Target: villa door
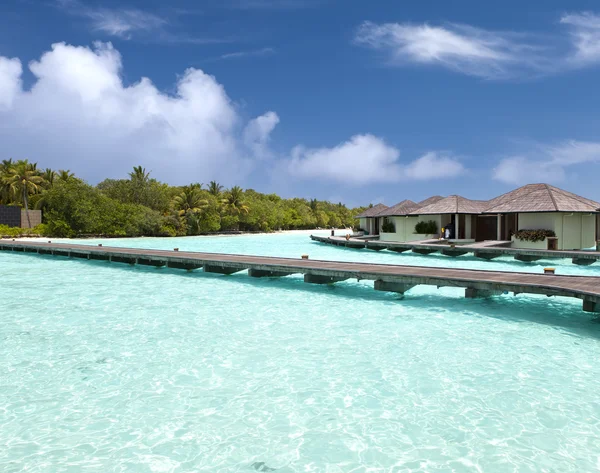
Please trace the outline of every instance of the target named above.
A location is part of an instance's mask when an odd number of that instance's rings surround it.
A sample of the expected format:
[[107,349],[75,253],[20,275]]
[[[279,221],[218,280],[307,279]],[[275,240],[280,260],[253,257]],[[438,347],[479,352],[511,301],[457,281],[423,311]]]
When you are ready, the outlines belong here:
[[488,216],[478,215],[476,218],[476,231],[475,233],[476,237],[476,241],[492,240],[496,240],[497,236],[497,216]]

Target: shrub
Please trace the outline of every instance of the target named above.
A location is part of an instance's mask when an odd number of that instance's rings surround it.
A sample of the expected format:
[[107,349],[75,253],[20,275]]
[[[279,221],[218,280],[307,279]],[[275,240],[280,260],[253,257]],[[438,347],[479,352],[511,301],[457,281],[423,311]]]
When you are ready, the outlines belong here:
[[539,229],[541,230],[520,230],[515,233],[515,238],[523,241],[534,242],[544,241],[543,240],[549,237],[555,237],[555,231],[550,230]]
[[382,232],[387,233],[395,233],[396,229],[395,228],[395,224],[390,220],[386,218],[385,218],[382,224]]
[[23,236],[46,236],[46,226],[42,224],[30,229],[26,228],[14,227],[10,227],[6,225],[0,225],[0,237],[9,237],[13,238]]
[[426,222],[419,222],[415,225],[415,229],[414,233],[419,234],[438,234],[438,228],[437,224],[434,220],[430,220]]

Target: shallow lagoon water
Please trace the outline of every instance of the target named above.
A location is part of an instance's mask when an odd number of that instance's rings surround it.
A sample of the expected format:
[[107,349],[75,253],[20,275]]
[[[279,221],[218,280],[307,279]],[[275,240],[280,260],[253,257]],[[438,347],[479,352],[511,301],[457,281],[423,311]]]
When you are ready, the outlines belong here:
[[[373,291],[372,283],[347,281],[330,287],[305,285],[300,277],[254,280],[243,273],[227,276],[0,252],[3,277],[0,338],[0,472],[256,472],[591,472],[600,470],[600,323],[581,311],[580,300],[519,295],[467,301],[459,289],[414,288],[405,297]],[[310,242],[305,234],[207,238],[110,240],[102,243],[112,245],[296,257],[306,252],[313,258],[538,272],[549,263],[527,264],[507,260],[487,263],[463,257],[456,259],[340,249]],[[559,274],[600,274],[595,266],[585,268],[554,261]]]

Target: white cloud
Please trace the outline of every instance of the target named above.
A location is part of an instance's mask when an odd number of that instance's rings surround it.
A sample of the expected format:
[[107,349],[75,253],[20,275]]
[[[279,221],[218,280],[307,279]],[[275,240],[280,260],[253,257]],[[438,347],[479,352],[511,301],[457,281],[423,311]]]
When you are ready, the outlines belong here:
[[220,58],[223,59],[235,59],[247,57],[258,57],[269,56],[275,54],[275,49],[270,47],[267,47],[259,49],[244,51],[238,51],[221,55]]
[[[208,44],[230,42],[230,39],[224,38],[193,37],[181,32],[175,33],[167,17],[158,15],[147,11],[133,8],[118,8],[92,7],[79,0],[56,0],[56,4],[60,9],[73,16],[88,20],[93,31],[126,40],[139,39],[150,42],[156,42],[166,44]],[[177,14],[177,9],[173,10]]]
[[447,156],[441,156],[435,152],[428,152],[405,167],[405,173],[406,177],[417,180],[424,180],[446,178],[455,177],[462,174],[465,170],[462,164],[454,158]]
[[564,15],[561,19],[561,23],[570,26],[575,48],[575,53],[571,59],[576,62],[584,64],[600,60],[600,16],[589,12],[579,13]]
[[11,59],[0,57],[0,110],[10,108],[21,87],[21,82],[20,78],[22,73],[22,69],[21,62],[15,58]]
[[600,163],[600,143],[592,142],[568,141],[551,146],[540,146],[535,150],[528,153],[502,159],[493,171],[493,178],[500,181],[511,184],[521,184],[529,182],[559,182],[565,179],[569,167],[587,163]]
[[92,20],[92,26],[95,31],[102,31],[110,35],[117,36],[124,38],[131,38],[132,33],[140,31],[146,32],[160,30],[168,23],[165,19],[143,11],[134,9],[118,10],[100,9],[94,10],[90,9],[86,9],[83,14]]
[[365,22],[360,27],[355,38],[358,43],[389,52],[392,63],[399,64],[413,62],[424,64],[436,64],[465,74],[488,78],[500,78],[512,76],[516,69],[524,69],[537,70],[543,68],[543,62],[539,56],[539,47],[522,42],[523,38],[511,33],[494,32],[463,25],[431,26],[426,24],[420,25],[391,23],[379,24]]
[[467,25],[447,24],[443,26],[433,26],[426,24],[390,23],[378,24],[367,21],[360,26],[355,37],[356,43],[386,52],[392,65],[401,65],[410,63],[436,65],[465,74],[490,79],[507,79],[521,77],[530,77],[558,73],[587,66],[600,61],[600,16],[592,13],[576,13],[562,16],[560,23],[570,28],[570,35],[558,34],[552,36],[531,32],[522,33],[486,30]]
[[365,135],[355,135],[351,139],[332,148],[307,149],[303,147],[295,147],[287,164],[288,171],[291,175],[303,178],[313,178],[340,182],[351,185],[363,185],[374,183],[396,182],[409,179],[422,180],[456,176],[463,171],[462,165],[453,159],[446,157],[439,157],[434,153],[428,153],[422,157],[406,165],[400,162],[400,151],[396,148],[387,144],[381,138],[367,134]]
[[307,149],[303,147],[297,147],[293,150],[289,166],[289,172],[293,175],[305,178],[314,178],[338,181],[349,184],[357,185],[378,182],[392,182],[398,180],[402,173],[401,167],[398,162],[400,152],[395,148],[388,145],[381,139],[372,135],[357,135],[333,148]]
[[243,137],[245,145],[254,151],[254,155],[265,158],[266,157],[272,157],[268,147],[270,139],[270,135],[280,121],[279,117],[276,113],[271,111],[250,121],[247,125],[244,131]]
[[[189,69],[179,78],[174,96],[161,93],[147,77],[130,86],[124,86],[120,76],[122,69],[121,55],[109,44],[96,43],[94,49],[57,43],[37,61],[32,62],[29,67],[36,79],[30,90],[23,90],[20,81],[20,62],[0,57],[0,98],[4,108],[0,113],[0,141],[7,156],[17,158],[26,157],[50,167],[68,168],[91,180],[107,176],[123,176],[133,165],[142,164],[160,178],[176,183],[216,179],[228,184],[244,177],[252,168],[254,161],[252,151],[245,147],[242,137],[244,124],[236,108],[215,78],[198,69]],[[253,135],[258,143],[267,143],[269,132],[273,129],[276,115],[268,113],[250,125],[256,123],[260,133]]]

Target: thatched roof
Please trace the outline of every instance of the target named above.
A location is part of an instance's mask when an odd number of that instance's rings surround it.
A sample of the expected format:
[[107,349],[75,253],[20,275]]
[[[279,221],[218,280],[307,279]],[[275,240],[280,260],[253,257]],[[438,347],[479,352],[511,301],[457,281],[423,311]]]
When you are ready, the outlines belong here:
[[378,217],[393,216],[401,216],[408,215],[410,212],[418,207],[418,204],[410,200],[403,200],[397,204],[384,210],[377,215]]
[[378,212],[379,213],[388,208],[388,207],[381,203],[377,204],[372,207],[368,208],[354,218],[361,218],[374,217],[378,216]]
[[488,205],[488,201],[480,201],[467,199],[461,196],[456,195],[452,195],[425,206],[421,206],[411,212],[411,215],[451,214],[480,214]]
[[496,213],[559,212],[596,212],[600,211],[600,203],[596,202],[547,184],[529,184],[509,192],[491,200],[483,213]]
[[424,207],[437,202],[445,198],[445,197],[437,195],[428,198],[424,200],[417,203],[418,207]]

